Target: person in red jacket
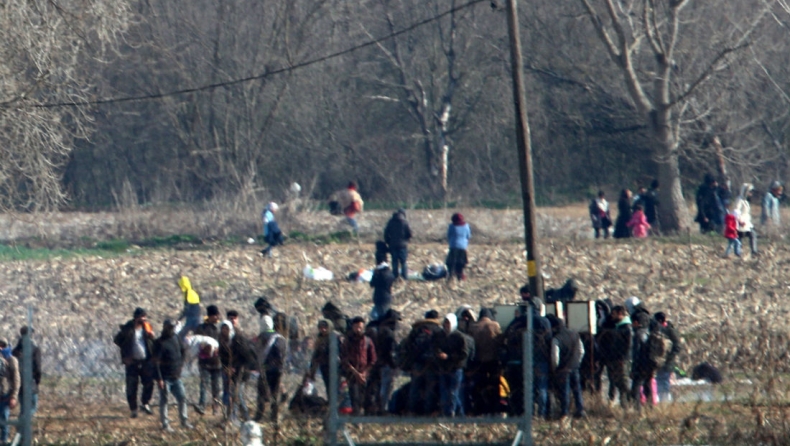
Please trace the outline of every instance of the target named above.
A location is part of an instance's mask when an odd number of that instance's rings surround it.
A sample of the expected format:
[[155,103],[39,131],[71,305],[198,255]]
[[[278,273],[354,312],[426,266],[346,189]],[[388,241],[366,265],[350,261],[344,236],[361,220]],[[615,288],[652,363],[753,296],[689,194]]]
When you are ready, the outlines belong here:
[[724,219],[724,235],[729,241],[729,242],[724,254],[725,257],[729,256],[730,251],[734,250],[736,256],[740,257],[742,253],[742,245],[738,236],[737,225],[738,215],[732,211],[728,211]]
[[340,357],[342,370],[347,381],[354,415],[359,415],[362,407],[367,384],[368,373],[376,362],[377,358],[374,344],[370,337],[365,335],[365,320],[361,317],[355,317],[351,322],[351,327],[346,340],[342,343]]

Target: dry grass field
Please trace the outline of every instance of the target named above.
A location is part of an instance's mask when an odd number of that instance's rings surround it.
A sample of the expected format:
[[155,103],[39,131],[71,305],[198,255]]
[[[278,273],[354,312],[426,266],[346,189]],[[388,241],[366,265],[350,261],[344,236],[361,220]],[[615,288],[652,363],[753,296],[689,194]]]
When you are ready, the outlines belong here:
[[[36,340],[43,349],[45,378],[36,428],[38,444],[236,444],[235,429],[224,430],[218,418],[191,414],[198,428],[190,433],[162,434],[155,416],[129,420],[120,378],[122,370],[111,336],[138,305],[146,308],[158,329],[163,318],[177,315],[182,304],[176,282],[179,275],[188,275],[205,304],[242,312],[242,328],[251,334],[257,327],[252,301],[264,294],[280,309],[298,316],[312,334],[322,305],[330,299],[348,314],[366,316],[372,306],[370,286],[343,280],[348,273],[373,266],[373,243],[390,213],[384,212],[363,213],[361,239],[347,241],[336,234],[343,224],[326,213],[292,214],[283,219],[286,232],[307,234],[275,250],[273,259],[259,256],[260,245],[223,241],[221,229],[206,223],[172,221],[172,232],[158,232],[169,223],[162,219],[113,215],[64,215],[50,220],[52,227],[35,235],[23,226],[7,229],[0,239],[16,239],[19,250],[43,246],[80,246],[79,240],[118,239],[128,227],[128,239],[140,240],[148,236],[184,233],[196,234],[206,241],[152,249],[131,245],[121,252],[87,251],[0,262],[0,333],[11,338],[22,323],[28,305],[35,309]],[[590,398],[587,420],[575,421],[569,426],[535,421],[536,444],[561,445],[647,444],[786,444],[790,439],[787,335],[790,246],[780,239],[762,240],[760,257],[722,258],[724,238],[695,236],[648,240],[591,241],[583,206],[540,211],[541,251],[547,287],[560,286],[570,276],[579,281],[581,300],[608,297],[619,303],[631,295],[640,297],[652,311],[665,311],[683,335],[685,350],[679,362],[686,370],[705,360],[721,368],[727,379],[717,395],[726,395],[726,401],[699,403],[692,397],[642,414],[626,413]],[[395,285],[395,307],[403,311],[405,326],[429,308],[447,313],[466,303],[476,308],[513,302],[526,278],[525,252],[520,241],[520,211],[471,210],[463,211],[473,226],[468,281],[456,283],[414,281]],[[512,428],[440,425],[386,427],[365,425],[351,428],[357,440],[464,441],[494,441],[513,436]],[[443,260],[447,247],[441,242],[451,210],[409,211],[409,219],[418,237],[410,249],[409,265],[414,271]],[[264,424],[266,444],[321,444],[321,422],[298,420],[285,415],[278,426]],[[333,270],[336,280],[321,283],[303,279],[302,270],[307,264]],[[243,240],[255,232],[255,215],[247,233],[238,221],[225,235],[236,234]]]

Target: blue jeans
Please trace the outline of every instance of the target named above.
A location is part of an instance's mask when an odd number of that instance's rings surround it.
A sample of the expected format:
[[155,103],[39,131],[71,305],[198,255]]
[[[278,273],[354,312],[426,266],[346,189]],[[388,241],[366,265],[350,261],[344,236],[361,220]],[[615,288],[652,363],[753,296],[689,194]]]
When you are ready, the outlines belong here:
[[458,369],[451,372],[439,374],[440,400],[441,408],[444,415],[450,417],[457,415],[464,417],[464,410],[460,394],[461,385],[463,380],[463,369]]
[[[8,395],[5,395],[0,402],[0,420],[7,422],[9,420],[11,408],[10,408]],[[9,431],[9,427],[6,423],[5,425],[0,426],[0,442],[5,443],[8,441]]]
[[359,227],[357,222],[355,218],[350,217],[346,216],[346,221],[352,228],[354,233],[357,234],[359,231]]
[[200,377],[199,400],[198,405],[202,408],[204,408],[206,403],[206,396],[209,385],[210,385],[212,400],[219,398],[219,394],[221,370],[219,369],[208,369],[201,367],[199,369]]
[[[247,421],[249,418],[249,413],[244,396],[244,389],[245,381],[240,378],[234,379],[229,378],[227,374],[223,372],[223,403],[228,416],[231,417],[241,415],[240,418]],[[233,395],[233,406],[231,409],[231,395]],[[237,414],[236,408],[238,407],[241,413]]]
[[544,418],[548,418],[548,398],[549,376],[549,363],[538,363],[533,367],[534,379],[534,392],[537,405],[537,416]]
[[408,251],[407,248],[395,248],[390,250],[392,261],[392,270],[396,278],[398,277],[399,273],[399,264],[400,266],[400,275],[403,279],[407,280],[408,271],[407,268],[406,263],[408,255]]
[[391,367],[383,366],[380,370],[380,378],[379,397],[380,407],[383,412],[388,406],[389,400],[393,389],[394,375],[394,371]]
[[175,379],[171,380],[163,380],[164,384],[164,388],[160,388],[160,419],[163,427],[167,427],[169,425],[168,414],[168,407],[167,403],[168,399],[168,394],[171,393],[175,398],[178,404],[179,417],[182,424],[187,423],[187,404],[184,386],[182,381],[179,379]]
[[735,255],[740,257],[742,253],[742,246],[741,241],[737,238],[733,238],[735,239],[729,239],[729,242],[724,255],[728,256],[730,252],[734,248]]
[[671,394],[671,386],[670,381],[672,372],[672,368],[662,368],[657,371],[656,376],[656,381],[659,398],[659,402],[671,402],[672,399]]
[[558,386],[561,411],[561,416],[567,416],[570,411],[570,395],[572,391],[576,406],[576,410],[575,414],[580,414],[584,411],[582,396],[580,377],[578,369],[577,369],[567,373],[560,374],[556,377]]

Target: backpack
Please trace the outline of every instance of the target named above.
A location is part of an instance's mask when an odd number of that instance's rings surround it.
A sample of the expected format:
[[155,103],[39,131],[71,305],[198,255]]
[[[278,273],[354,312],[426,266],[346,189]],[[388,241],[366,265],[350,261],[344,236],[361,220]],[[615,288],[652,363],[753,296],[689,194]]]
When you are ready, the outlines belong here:
[[672,342],[666,334],[662,327],[658,325],[652,325],[647,340],[647,355],[646,359],[649,365],[659,368],[663,367],[666,363],[666,358],[672,347]]
[[399,357],[403,358],[402,370],[409,372],[414,364],[426,365],[433,356],[433,337],[434,331],[424,324],[420,326],[415,327],[407,338],[402,344],[402,353]]
[[433,264],[425,267],[422,273],[423,278],[428,281],[438,280],[447,276],[447,270],[445,266],[437,264]]

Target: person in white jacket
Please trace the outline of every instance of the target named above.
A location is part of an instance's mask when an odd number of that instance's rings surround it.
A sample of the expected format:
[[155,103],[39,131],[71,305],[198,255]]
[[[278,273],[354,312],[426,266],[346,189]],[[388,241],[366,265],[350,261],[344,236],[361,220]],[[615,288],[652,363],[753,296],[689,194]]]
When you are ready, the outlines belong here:
[[743,239],[748,236],[750,243],[751,253],[757,256],[757,236],[752,221],[751,210],[749,201],[752,195],[754,187],[751,183],[744,183],[741,187],[739,195],[734,205],[733,212],[738,215],[737,222],[738,239],[743,243]]

